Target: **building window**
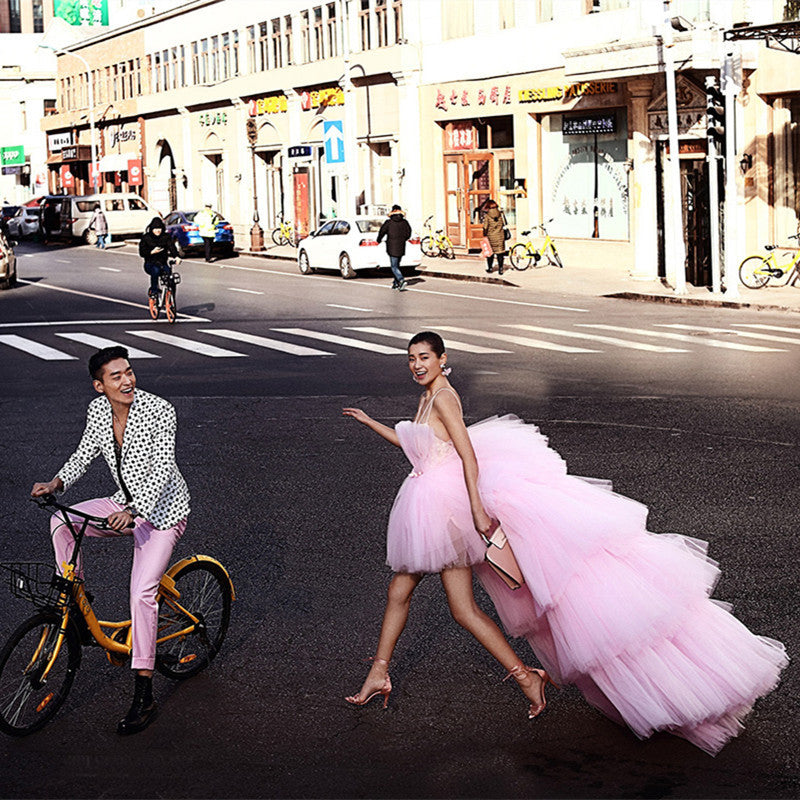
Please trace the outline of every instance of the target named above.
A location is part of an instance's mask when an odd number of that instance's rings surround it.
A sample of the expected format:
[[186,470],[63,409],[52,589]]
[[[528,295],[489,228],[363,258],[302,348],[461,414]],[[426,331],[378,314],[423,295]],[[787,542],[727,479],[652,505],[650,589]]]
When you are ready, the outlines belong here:
[[327,6],[326,25],[327,29],[327,51],[328,57],[333,57],[337,56],[339,52],[337,32],[336,3],[329,3]]
[[553,21],[553,0],[537,0],[538,4],[537,13],[537,21],[542,22]]
[[44,99],[43,104],[43,110],[44,116],[48,116],[57,113],[57,109],[56,100],[52,99]]
[[209,81],[209,63],[208,42],[207,38],[200,41],[200,84],[207,84]]
[[371,46],[370,25],[370,0],[361,0],[359,14],[360,40],[362,50],[369,50]]
[[20,0],[8,0],[9,28],[9,32],[14,33],[21,33],[21,23]]
[[388,45],[388,17],[387,0],[375,0],[375,17],[377,32],[377,47],[384,47]]
[[322,6],[313,8],[314,20],[314,35],[315,57],[318,61],[324,58],[324,40],[323,29]]
[[214,82],[218,81],[220,76],[219,61],[219,37],[214,35],[211,39],[211,57],[210,61],[211,65],[211,71],[210,69],[211,76],[210,80]]
[[285,43],[286,65],[289,66],[294,63],[292,31],[292,17],[288,15],[284,17],[284,35]]
[[239,34],[237,30],[232,31],[232,65],[233,75],[237,76],[241,74],[239,56]]
[[[180,45],[179,68],[179,76],[178,78],[180,87],[184,87],[187,85],[186,80],[185,45]],[[137,60],[137,75],[138,73],[138,58]]]
[[221,65],[221,76],[224,81],[230,77],[231,77],[231,62],[230,39],[230,33],[223,33],[221,37],[221,46],[222,50]]
[[268,30],[268,26],[266,22],[261,22],[259,25],[258,61],[259,64],[258,69],[265,72],[268,68],[268,49],[269,43]]
[[515,25],[515,0],[499,0],[499,26],[500,30],[513,28]]
[[474,0],[442,0],[442,39],[449,39],[462,38],[474,35]]
[[785,0],[783,11],[783,21],[796,21],[800,19],[800,0]]
[[309,12],[304,10],[301,14],[301,46],[302,50],[301,55],[301,59],[302,63],[306,63],[310,61],[310,42],[309,19]]
[[[156,92],[161,91],[160,79],[161,69],[161,57],[160,53],[156,53],[153,58],[153,79],[152,77],[153,91]],[[113,68],[116,75],[116,67]],[[115,92],[115,100],[116,98],[116,90]]]
[[170,76],[170,50],[164,50],[162,54],[162,68],[163,78],[162,83],[164,91],[169,91],[171,87]]
[[255,26],[248,26],[247,31],[247,47],[248,69],[249,74],[257,71],[256,60],[256,31]]
[[589,8],[587,9],[588,13],[594,13],[617,10],[627,8],[629,7],[629,0],[587,0]]
[[279,17],[271,21],[272,31],[271,38],[272,44],[273,68],[281,68],[283,65],[283,61],[281,43],[281,22]]
[[32,6],[33,16],[33,33],[40,33],[44,32],[43,7],[43,0],[33,0]]
[[402,0],[393,0],[392,5],[392,11],[394,16],[395,28],[395,43],[403,43],[404,41],[402,19]]

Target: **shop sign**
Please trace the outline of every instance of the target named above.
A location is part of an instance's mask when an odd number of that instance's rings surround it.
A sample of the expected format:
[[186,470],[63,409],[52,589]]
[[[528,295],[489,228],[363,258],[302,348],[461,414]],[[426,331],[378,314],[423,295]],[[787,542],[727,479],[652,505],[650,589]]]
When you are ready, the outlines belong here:
[[81,145],[83,146],[73,145],[68,147],[63,147],[61,151],[61,158],[64,162],[69,161],[90,160],[90,146]]
[[[707,141],[704,139],[691,139],[679,141],[679,155],[707,155]],[[667,141],[665,149],[667,154],[669,154],[669,144]]]
[[580,116],[570,116],[564,115],[562,119],[562,135],[612,134],[616,132],[616,114],[600,114],[602,115]]
[[204,112],[199,115],[199,122],[202,127],[211,127],[227,125],[228,121],[227,112],[221,111],[217,112]]
[[74,176],[72,173],[69,165],[64,164],[60,168],[60,172],[61,186],[64,188],[73,188],[75,184]]
[[482,106],[493,105],[498,106],[512,104],[512,93],[510,85],[501,86],[493,85],[482,88],[453,88],[447,95],[442,89],[437,89],[435,104],[436,108],[446,111],[453,107],[468,107],[473,105]]
[[618,83],[605,81],[603,82],[589,82],[519,90],[518,97],[520,103],[541,102],[576,99],[585,96],[616,93],[618,89]]
[[285,113],[288,109],[288,98],[283,94],[279,94],[250,100],[248,106],[249,116],[253,117],[265,114],[270,114]]
[[301,106],[302,110],[309,110],[320,107],[335,106],[339,106],[344,105],[345,101],[344,93],[342,87],[334,87],[302,92],[300,96]]
[[128,186],[142,185],[143,180],[141,159],[132,159],[128,161]]
[[0,164],[5,167],[16,166],[22,166],[25,162],[24,145],[0,148]]
[[92,187],[102,187],[104,180],[104,175],[98,170],[98,165],[90,163],[89,166],[89,182]]
[[9,166],[7,167],[2,167],[2,175],[17,175],[22,174],[23,166]]
[[48,150],[52,153],[61,151],[64,146],[69,146],[74,144],[73,133],[69,132],[52,134],[48,134]]
[[305,172],[293,174],[294,184],[294,190],[293,194],[294,206],[294,216],[297,231],[304,236],[309,231],[309,189],[308,174]]
[[135,156],[139,155],[140,138],[139,123],[118,124],[113,124],[105,128],[106,155],[113,152],[120,153],[129,153]]
[[312,148],[308,145],[299,145],[297,146],[290,146],[288,149],[288,158],[310,158],[312,154]]
[[53,0],[53,15],[74,26],[107,26],[109,22],[108,0]]
[[475,137],[475,130],[471,122],[466,122],[462,123],[453,123],[446,131],[446,150],[472,150],[476,148]]

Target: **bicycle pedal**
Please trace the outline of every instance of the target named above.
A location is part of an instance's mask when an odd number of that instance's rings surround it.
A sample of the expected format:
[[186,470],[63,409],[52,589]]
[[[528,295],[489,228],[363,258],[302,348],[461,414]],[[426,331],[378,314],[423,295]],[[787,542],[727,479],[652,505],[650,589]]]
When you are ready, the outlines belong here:
[[173,281],[175,284],[179,284],[181,282],[181,278],[180,274],[176,273],[172,273]]

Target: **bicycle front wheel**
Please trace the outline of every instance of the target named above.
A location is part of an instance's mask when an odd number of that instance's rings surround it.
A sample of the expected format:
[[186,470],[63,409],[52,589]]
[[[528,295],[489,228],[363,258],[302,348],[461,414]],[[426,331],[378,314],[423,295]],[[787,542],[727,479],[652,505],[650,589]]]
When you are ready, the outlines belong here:
[[176,290],[174,286],[166,289],[164,301],[166,317],[169,323],[174,323],[177,317]]
[[276,245],[281,246],[289,243],[280,227],[272,231],[272,240]]
[[527,269],[533,261],[533,257],[526,245],[518,243],[510,250],[510,261],[512,266],[516,269],[521,271]]
[[199,560],[188,563],[172,576],[177,590],[180,594],[178,603],[198,618],[199,623],[195,626],[188,617],[170,603],[169,599],[162,597],[159,602],[158,635],[159,642],[156,651],[156,669],[167,677],[180,680],[196,675],[209,665],[220,649],[229,624],[232,598],[230,582],[224,570],[215,561]]
[[452,245],[448,240],[443,243],[440,250],[440,255],[448,259],[455,259],[455,255],[454,250]]
[[17,628],[0,653],[0,730],[11,736],[23,736],[41,729],[56,713],[66,699],[80,663],[80,637],[72,624],[68,625],[64,641],[46,676],[45,672],[50,664],[59,638],[61,619],[56,613],[42,612],[28,619]]
[[554,246],[551,246],[551,253],[547,256],[550,260],[551,265],[558,266],[559,268],[563,268],[563,264]]
[[149,295],[148,300],[149,313],[152,319],[156,320],[159,315],[159,300],[157,295]]
[[767,271],[767,266],[766,259],[758,255],[754,255],[744,259],[739,268],[739,277],[744,286],[751,289],[759,289],[765,286],[768,282],[770,277]]
[[427,256],[434,257],[439,256],[439,250],[433,238],[429,236],[424,236],[420,242],[422,253]]

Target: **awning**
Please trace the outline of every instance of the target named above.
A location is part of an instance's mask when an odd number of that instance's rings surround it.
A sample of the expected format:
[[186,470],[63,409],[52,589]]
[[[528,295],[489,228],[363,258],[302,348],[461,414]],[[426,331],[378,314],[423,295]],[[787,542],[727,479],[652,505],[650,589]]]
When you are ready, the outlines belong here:
[[100,172],[104,173],[109,172],[120,172],[128,170],[128,162],[131,160],[138,160],[135,155],[123,154],[109,154],[100,158],[98,166]]

